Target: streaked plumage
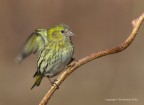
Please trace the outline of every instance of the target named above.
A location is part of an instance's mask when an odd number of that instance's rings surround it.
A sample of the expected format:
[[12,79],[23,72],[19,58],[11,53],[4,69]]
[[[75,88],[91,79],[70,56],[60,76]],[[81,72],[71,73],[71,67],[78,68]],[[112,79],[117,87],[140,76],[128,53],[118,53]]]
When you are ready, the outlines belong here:
[[39,86],[41,81],[43,77],[47,77],[50,78],[55,76],[58,74],[68,65],[72,58],[73,52],[73,45],[70,37],[74,35],[73,34],[70,29],[68,25],[62,24],[61,24],[47,30],[45,29],[36,29],[39,31],[37,31],[30,36],[28,40],[27,40],[23,50],[22,51],[19,55],[17,60],[20,62],[26,57],[32,53],[39,52],[39,58],[37,64],[37,70],[34,76],[36,79],[36,81],[32,87],[32,88],[35,86]]

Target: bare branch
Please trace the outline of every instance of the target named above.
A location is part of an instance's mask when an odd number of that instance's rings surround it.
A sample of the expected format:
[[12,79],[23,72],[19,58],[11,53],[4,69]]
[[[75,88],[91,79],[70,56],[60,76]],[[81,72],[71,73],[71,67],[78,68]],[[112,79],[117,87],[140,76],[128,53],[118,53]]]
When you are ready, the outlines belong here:
[[107,50],[100,51],[96,53],[94,53],[79,60],[76,60],[72,62],[71,63],[67,69],[57,78],[57,82],[56,80],[55,83],[49,90],[42,100],[39,105],[46,105],[50,99],[51,97],[57,89],[57,86],[60,86],[63,81],[74,71],[79,67],[95,59],[108,55],[121,52],[122,51],[128,47],[133,41],[136,36],[139,29],[141,25],[144,20],[144,15],[143,13],[140,17],[132,21],[133,29],[131,33],[124,43],[123,43],[116,47],[109,49],[105,49]]

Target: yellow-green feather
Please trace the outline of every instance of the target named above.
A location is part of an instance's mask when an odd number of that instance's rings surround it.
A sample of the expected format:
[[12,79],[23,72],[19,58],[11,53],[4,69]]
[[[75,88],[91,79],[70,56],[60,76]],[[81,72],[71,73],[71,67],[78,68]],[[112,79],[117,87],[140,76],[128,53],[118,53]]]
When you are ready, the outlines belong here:
[[48,38],[50,41],[57,40],[63,40],[64,38],[64,37],[61,32],[60,30],[64,30],[64,27],[60,25],[61,26],[56,26],[52,28],[51,27],[48,31]]
[[31,88],[32,90],[35,86],[39,86],[41,82],[42,78],[42,76],[40,75],[36,75],[36,80],[34,84]]
[[16,59],[17,64],[18,63],[21,63],[22,60],[31,54],[34,53],[41,51],[44,47],[45,43],[49,43],[45,41],[47,40],[44,40],[45,37],[40,35],[36,35],[38,34],[34,32],[31,34],[32,35],[28,37],[28,38],[24,44],[22,49],[18,55]]

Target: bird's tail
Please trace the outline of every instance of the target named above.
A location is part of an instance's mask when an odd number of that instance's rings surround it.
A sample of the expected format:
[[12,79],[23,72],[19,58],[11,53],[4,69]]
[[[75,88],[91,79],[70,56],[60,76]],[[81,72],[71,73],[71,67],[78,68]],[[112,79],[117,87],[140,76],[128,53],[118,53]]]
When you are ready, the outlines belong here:
[[39,86],[41,82],[42,78],[42,76],[37,74],[35,77],[36,77],[36,80],[34,84],[31,88],[32,90],[35,86]]

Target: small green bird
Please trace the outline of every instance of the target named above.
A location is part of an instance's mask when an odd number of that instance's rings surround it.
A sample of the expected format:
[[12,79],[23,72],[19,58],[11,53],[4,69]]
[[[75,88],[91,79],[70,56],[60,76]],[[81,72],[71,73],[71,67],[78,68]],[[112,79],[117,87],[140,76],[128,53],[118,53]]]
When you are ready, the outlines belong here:
[[64,24],[59,24],[61,25],[58,25],[48,29],[36,29],[26,41],[23,48],[15,60],[19,63],[25,58],[29,56],[30,54],[38,52],[39,54],[39,58],[37,64],[37,70],[34,76],[36,79],[35,83],[34,84],[31,89],[36,86],[39,86],[43,77],[47,77],[50,78],[55,76],[61,72],[70,62],[72,59],[74,49],[71,40],[71,36],[73,36],[73,34],[71,31],[69,26]]

